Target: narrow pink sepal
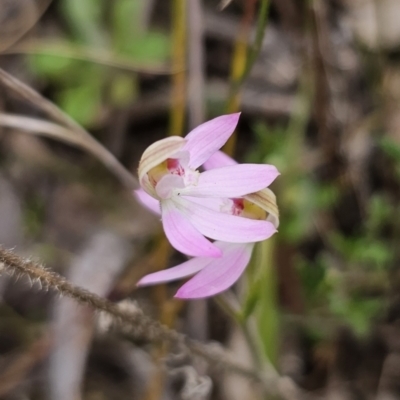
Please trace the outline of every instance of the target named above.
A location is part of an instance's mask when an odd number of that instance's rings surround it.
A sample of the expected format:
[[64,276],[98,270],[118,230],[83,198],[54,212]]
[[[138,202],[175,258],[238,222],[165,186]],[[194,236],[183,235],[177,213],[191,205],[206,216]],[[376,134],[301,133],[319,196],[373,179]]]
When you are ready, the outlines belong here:
[[215,295],[224,291],[230,287],[239,279],[250,260],[254,244],[240,244],[224,243],[223,254],[223,258],[214,260],[210,263],[191,279],[179,289],[174,297],[188,299],[203,298]]
[[194,274],[201,270],[214,260],[213,258],[197,257],[171,268],[153,273],[145,276],[137,283],[137,286],[153,285],[156,284],[163,283],[179,279],[181,279]]
[[203,236],[193,225],[176,207],[172,200],[163,200],[161,203],[162,221],[164,230],[167,237],[172,246],[179,251],[190,256],[215,257],[220,257],[222,254],[221,250]]
[[206,161],[202,166],[205,170],[209,170],[228,166],[236,165],[237,163],[235,160],[222,151],[219,150],[212,155]]
[[248,243],[261,241],[270,238],[277,230],[271,222],[263,220],[255,220],[218,212],[202,206],[197,203],[193,203],[182,197],[175,200],[175,202],[185,218],[202,234],[212,239],[219,240],[226,242],[237,243]]
[[148,194],[142,189],[138,189],[133,192],[135,197],[139,202],[141,204],[156,215],[161,215],[161,213],[160,202]]
[[225,144],[236,128],[241,113],[235,113],[218,117],[206,122],[193,129],[185,138],[187,142],[183,149],[189,151],[190,157],[189,168],[196,169],[201,165],[213,154]]
[[221,197],[230,198],[239,197],[262,190],[270,185],[275,180],[279,173],[275,166],[259,164],[238,164],[235,165],[209,170],[200,174],[199,179],[196,185],[188,186],[181,191],[181,195],[185,195],[203,197]]

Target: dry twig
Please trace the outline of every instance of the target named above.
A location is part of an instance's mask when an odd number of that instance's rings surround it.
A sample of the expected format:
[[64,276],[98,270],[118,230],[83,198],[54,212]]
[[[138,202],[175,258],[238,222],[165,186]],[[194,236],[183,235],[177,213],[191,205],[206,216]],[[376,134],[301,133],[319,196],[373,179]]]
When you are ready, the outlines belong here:
[[70,297],[81,304],[87,305],[107,315],[112,319],[115,328],[124,334],[152,342],[164,341],[177,344],[186,347],[190,352],[199,356],[209,362],[215,367],[221,368],[229,372],[239,374],[262,385],[267,392],[281,397],[288,400],[304,397],[300,389],[288,377],[281,377],[275,373],[263,374],[258,371],[245,367],[231,360],[229,355],[223,350],[216,346],[195,341],[176,331],[167,327],[148,317],[137,307],[133,310],[119,307],[119,305],[73,284],[63,277],[52,271],[48,270],[41,265],[31,260],[22,258],[13,252],[0,247],[0,272],[28,277],[33,282],[39,282],[41,286],[55,291],[62,295]]
[[35,106],[61,125],[69,129],[70,137],[70,142],[75,145],[78,143],[85,143],[83,147],[97,157],[113,172],[128,189],[132,190],[138,188],[139,185],[137,180],[114,156],[111,152],[110,152],[95,139],[83,128],[54,104],[50,101],[46,99],[37,92],[0,68],[0,84],[4,86],[17,95]]

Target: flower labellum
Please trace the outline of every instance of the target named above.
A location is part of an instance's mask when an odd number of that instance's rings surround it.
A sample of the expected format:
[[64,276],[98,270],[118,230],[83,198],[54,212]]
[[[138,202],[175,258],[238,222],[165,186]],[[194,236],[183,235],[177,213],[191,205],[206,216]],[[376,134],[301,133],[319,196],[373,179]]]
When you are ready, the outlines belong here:
[[[218,241],[241,244],[258,242],[269,238],[276,230],[276,226],[261,214],[256,218],[248,217],[249,210],[257,202],[245,197],[261,191],[271,184],[279,174],[276,168],[271,165],[247,164],[238,164],[232,159],[220,160],[225,157],[218,151],[227,141],[236,127],[240,114],[237,113],[218,117],[199,126],[190,132],[185,138],[177,137],[169,137],[154,143],[145,150],[139,164],[138,174],[143,191],[137,191],[138,200],[146,203],[153,211],[160,210],[164,230],[169,241],[178,251],[193,257],[217,258],[223,256],[224,247],[208,240],[208,238]],[[197,169],[203,164],[208,170],[201,172]],[[226,207],[231,207],[234,212],[226,211]]]

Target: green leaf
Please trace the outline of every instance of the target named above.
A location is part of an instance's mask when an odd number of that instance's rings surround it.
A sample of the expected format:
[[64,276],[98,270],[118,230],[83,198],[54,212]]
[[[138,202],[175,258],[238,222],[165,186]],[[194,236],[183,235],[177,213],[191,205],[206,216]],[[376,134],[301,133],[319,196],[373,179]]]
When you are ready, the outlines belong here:
[[383,137],[378,143],[381,149],[391,158],[396,162],[400,162],[400,145],[391,139],[387,137]]
[[345,319],[348,324],[352,327],[357,334],[364,335],[368,333],[374,317],[376,317],[383,307],[383,303],[381,299],[346,298],[334,291],[331,300],[331,310],[339,316]]
[[60,92],[58,98],[58,102],[61,108],[69,115],[80,124],[87,127],[93,125],[95,118],[98,114],[101,103],[101,94],[98,85],[93,85],[88,84],[80,86],[66,89]]
[[72,29],[72,30],[78,41],[88,45],[105,46],[106,40],[103,34],[103,29],[101,27],[101,20],[104,3],[104,0],[62,0],[60,4],[62,10],[62,14],[66,16],[68,22]]
[[317,188],[315,202],[317,207],[324,210],[324,209],[328,209],[333,206],[334,206],[338,199],[340,194],[337,186],[330,184],[332,185],[321,185]]
[[143,0],[120,0],[113,3],[112,25],[113,27],[113,38],[114,48],[118,51],[123,52],[127,52],[134,43],[140,41],[140,37],[142,33],[141,24],[141,17],[143,14],[143,8],[144,4]]
[[111,100],[112,104],[116,106],[123,107],[127,105],[133,101],[136,96],[136,79],[131,75],[123,74],[119,74],[114,77],[112,82],[111,89]]
[[130,54],[135,57],[136,61],[164,61],[168,59],[170,52],[170,46],[168,38],[164,34],[155,32],[150,32],[144,37],[140,43],[138,42],[133,43],[130,49]]
[[305,260],[302,260],[299,264],[298,269],[299,273],[302,283],[302,285],[306,298],[310,301],[316,300],[316,296],[320,293],[319,289],[325,283],[326,269],[323,264],[322,260],[318,260],[312,263]]
[[273,252],[275,240],[272,238],[257,245],[257,253],[260,284],[258,288],[259,294],[259,299],[255,313],[257,319],[257,323],[260,336],[266,356],[272,364],[276,365],[278,357],[280,324],[278,304],[278,295],[277,291],[278,285],[276,271],[273,262]]
[[50,79],[56,80],[61,74],[65,74],[72,65],[73,65],[74,61],[70,59],[62,57],[47,55],[33,55],[28,58],[30,66],[35,73],[40,76]]
[[244,301],[244,303],[241,314],[241,318],[246,321],[253,313],[254,312],[258,302],[260,298],[260,282],[261,281],[257,280],[251,285],[249,285],[248,292],[246,297]]
[[331,243],[339,253],[351,263],[357,264],[357,262],[376,269],[381,269],[387,267],[393,258],[393,255],[389,244],[379,239],[364,237],[346,237],[337,233],[329,235]]
[[161,33],[155,32],[144,32],[142,25],[142,19],[145,3],[143,0],[121,0],[114,3],[113,10],[113,39],[114,47],[118,52],[129,55],[137,61],[161,61],[166,60],[169,56],[170,51],[169,40],[167,36]]
[[395,210],[386,197],[378,194],[371,197],[368,203],[368,208],[367,212],[368,214],[368,218],[366,224],[367,232],[371,235],[377,235],[379,229],[383,227],[383,225],[389,222],[394,214],[395,214]]

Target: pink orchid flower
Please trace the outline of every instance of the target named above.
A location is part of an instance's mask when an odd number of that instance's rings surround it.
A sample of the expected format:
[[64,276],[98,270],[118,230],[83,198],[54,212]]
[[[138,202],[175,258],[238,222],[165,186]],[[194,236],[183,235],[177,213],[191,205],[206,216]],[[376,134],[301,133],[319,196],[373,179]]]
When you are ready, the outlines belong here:
[[[182,279],[189,276],[195,275],[179,289],[175,296],[179,298],[192,299],[209,297],[224,291],[234,284],[240,277],[250,260],[255,243],[233,243],[217,241],[213,244],[222,251],[222,256],[218,259],[206,256],[196,257],[174,267],[145,276],[138,282],[138,286],[152,285]],[[222,212],[244,218],[269,220],[276,229],[279,223],[279,215],[275,197],[269,189],[266,188],[258,192],[247,195],[243,198],[225,199],[226,206]],[[216,152],[202,167],[208,169],[237,164],[233,159],[221,152]],[[160,209],[157,201],[143,191],[138,191],[137,195],[139,200],[152,211],[159,214]]]
[[[236,127],[240,114],[238,113],[218,117],[199,126],[190,132],[185,138],[177,137],[169,137],[156,142],[147,148],[143,154],[139,164],[138,174],[141,185],[146,194],[152,197],[152,207],[160,209],[164,231],[172,246],[186,255],[216,258],[222,256],[223,250],[205,237],[219,241],[235,243],[251,243],[267,239],[276,231],[275,227],[270,221],[258,219],[244,218],[221,210],[221,199],[238,198],[261,190],[270,185],[279,174],[273,165],[241,164],[232,163],[200,173],[197,169],[209,160],[227,141]],[[145,196],[142,191],[137,191],[138,199]]]

